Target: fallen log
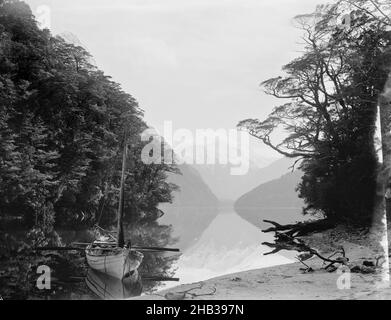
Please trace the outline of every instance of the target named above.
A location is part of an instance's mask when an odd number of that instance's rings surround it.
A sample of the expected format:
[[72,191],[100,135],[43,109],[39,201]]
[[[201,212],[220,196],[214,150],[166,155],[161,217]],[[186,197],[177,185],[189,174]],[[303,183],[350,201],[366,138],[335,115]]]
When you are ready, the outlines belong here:
[[326,270],[327,269],[335,264],[346,264],[350,260],[344,256],[346,251],[342,250],[338,253],[342,253],[342,257],[338,257],[337,259],[332,259],[329,257],[325,257],[321,255],[318,251],[312,248],[305,244],[302,240],[294,238],[286,234],[276,233],[276,241],[277,242],[273,243],[264,242],[261,244],[269,247],[273,249],[272,251],[264,254],[265,255],[269,255],[277,253],[282,250],[294,251],[299,252],[304,252],[316,256],[325,262],[330,263],[326,266]]
[[282,225],[276,222],[269,220],[262,220],[266,223],[273,224],[271,225],[275,226],[261,231],[265,233],[274,232],[283,232],[287,235],[292,237],[296,237],[305,236],[312,233],[324,231],[332,228],[336,225],[325,218],[321,220],[311,221],[305,222],[301,222],[294,224]]

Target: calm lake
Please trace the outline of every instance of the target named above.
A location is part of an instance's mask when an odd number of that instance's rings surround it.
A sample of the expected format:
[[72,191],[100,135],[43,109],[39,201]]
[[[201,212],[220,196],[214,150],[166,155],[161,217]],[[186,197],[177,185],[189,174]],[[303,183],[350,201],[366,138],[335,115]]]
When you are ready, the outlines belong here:
[[[262,254],[271,250],[261,245],[263,241],[273,242],[273,235],[263,233],[256,227],[243,219],[230,207],[219,208],[218,213],[204,230],[200,230],[192,242],[187,241],[180,255],[171,264],[170,268],[175,271],[172,276],[179,278],[179,282],[162,282],[144,278],[142,274],[138,278],[127,281],[121,281],[90,270],[86,270],[87,277],[74,285],[75,293],[62,297],[60,293],[57,298],[76,299],[124,299],[149,293],[156,290],[165,289],[182,284],[197,282],[224,275],[233,273],[295,262],[292,256],[285,256],[278,254],[265,256]],[[154,264],[156,254],[152,254],[154,259],[145,259],[145,264],[151,264],[144,266],[143,270],[149,270],[156,276],[159,269]],[[175,229],[175,222],[173,222],[174,232],[180,244],[180,232],[187,233],[181,224],[179,231]],[[194,236],[194,229],[190,223],[188,227]],[[166,253],[163,257],[170,257]]]

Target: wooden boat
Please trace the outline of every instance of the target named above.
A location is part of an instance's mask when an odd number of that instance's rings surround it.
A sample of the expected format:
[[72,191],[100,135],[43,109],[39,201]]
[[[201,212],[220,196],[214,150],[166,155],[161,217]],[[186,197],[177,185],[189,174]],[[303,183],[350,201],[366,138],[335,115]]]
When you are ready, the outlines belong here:
[[121,280],[96,271],[89,268],[86,279],[86,284],[89,289],[100,298],[106,300],[119,300],[126,299],[132,297],[140,296],[142,292],[142,285],[141,278],[136,270],[131,274],[127,277]]
[[121,279],[125,278],[139,267],[142,261],[143,257],[142,253],[130,249],[130,244],[125,247],[125,242],[123,228],[124,190],[124,186],[127,155],[127,147],[126,140],[125,138],[122,164],[122,168],[120,194],[118,213],[118,230],[117,238],[109,234],[107,236],[103,236],[89,245],[85,250],[87,262],[90,268],[116,278]]
[[110,249],[106,248],[102,248],[102,246],[93,243],[87,247],[86,252],[86,256],[88,264],[90,268],[118,279],[122,279],[128,276],[132,272],[138,269],[143,259],[143,254],[137,251],[132,251],[128,248],[123,248],[117,247]]

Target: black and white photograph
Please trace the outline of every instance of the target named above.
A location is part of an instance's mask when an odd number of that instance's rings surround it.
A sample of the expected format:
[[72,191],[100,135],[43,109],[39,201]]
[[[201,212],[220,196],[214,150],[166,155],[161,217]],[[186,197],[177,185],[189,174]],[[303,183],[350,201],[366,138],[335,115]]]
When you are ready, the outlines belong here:
[[[126,307],[143,303],[142,313],[149,319],[180,319],[190,315],[246,316],[246,301],[317,300],[391,300],[390,270],[391,220],[391,0],[0,0],[0,307],[8,301],[77,300],[126,300]],[[178,301],[192,301],[187,308],[177,306]]]

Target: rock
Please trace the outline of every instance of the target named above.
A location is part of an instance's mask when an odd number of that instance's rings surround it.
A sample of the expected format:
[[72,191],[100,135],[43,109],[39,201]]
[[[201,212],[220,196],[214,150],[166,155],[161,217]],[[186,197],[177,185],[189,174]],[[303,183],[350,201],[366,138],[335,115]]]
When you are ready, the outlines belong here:
[[184,300],[186,297],[186,293],[180,292],[179,293],[173,292],[170,292],[166,293],[164,297],[166,298],[164,299],[171,300]]
[[353,267],[349,270],[353,273],[361,273],[361,267],[356,265],[356,266]]
[[349,259],[346,257],[339,257],[335,260],[345,265],[349,262]]
[[375,267],[361,266],[357,266],[357,265],[352,268],[349,270],[353,273],[357,273],[368,274],[374,273],[376,272],[376,268]]
[[368,267],[375,267],[375,263],[371,261],[363,261],[363,266]]
[[376,268],[374,267],[362,266],[361,269],[361,273],[365,274],[369,274],[374,273],[376,272]]
[[332,273],[334,272],[339,268],[337,267],[333,265],[334,266],[329,267],[327,270],[327,272]]

